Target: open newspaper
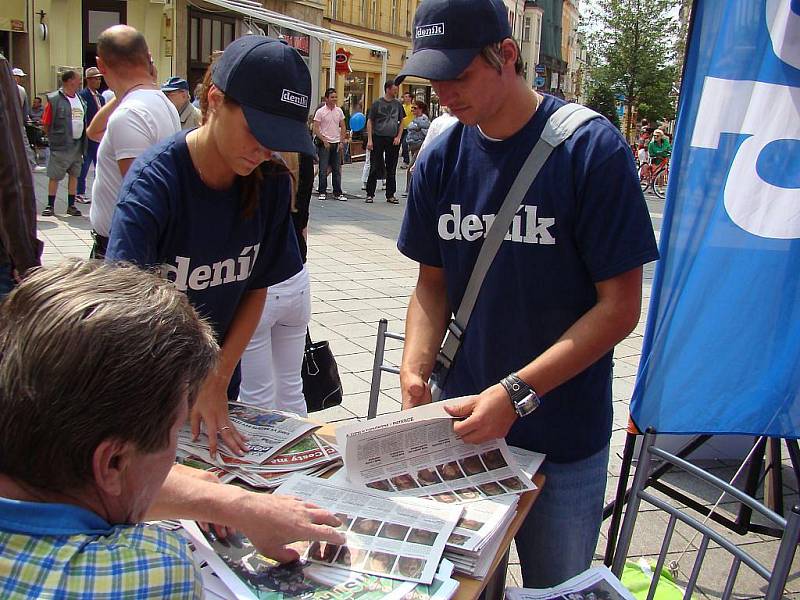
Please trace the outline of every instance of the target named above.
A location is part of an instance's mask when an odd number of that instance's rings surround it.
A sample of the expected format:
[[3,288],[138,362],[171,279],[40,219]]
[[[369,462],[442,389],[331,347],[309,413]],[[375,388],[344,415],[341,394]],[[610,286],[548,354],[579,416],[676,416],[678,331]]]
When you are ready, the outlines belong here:
[[[206,599],[267,600],[287,600],[291,599],[314,600],[447,600],[455,594],[459,583],[451,577],[454,566],[444,559],[430,586],[314,564],[304,560],[282,565],[259,554],[246,538],[240,536],[219,539],[211,532],[204,532],[192,521],[183,521],[183,532],[189,543],[202,576]],[[292,546],[302,552],[304,548],[302,543]]]
[[244,456],[238,457],[220,440],[218,458],[213,460],[209,453],[209,441],[206,433],[201,433],[198,440],[194,441],[189,424],[185,425],[179,433],[179,447],[189,453],[219,466],[261,465],[300,438],[320,426],[291,414],[273,410],[267,410],[236,402],[229,404],[229,418],[240,433],[246,437],[249,450]]
[[599,566],[587,570],[555,587],[540,589],[516,588],[506,588],[506,600],[635,600],[634,596],[626,589],[607,567]]
[[393,497],[354,489],[348,486],[343,487],[333,482],[296,474],[277,489],[276,493],[299,497],[324,507],[335,514],[343,524],[341,528],[347,538],[343,546],[313,543],[307,553],[307,560],[375,575],[429,584],[432,580],[443,554],[447,540],[455,527],[462,511],[461,506],[448,506],[417,498]]
[[464,443],[453,431],[453,418],[446,413],[442,403],[433,403],[413,409],[343,426],[337,429],[337,441],[344,458],[347,479],[356,486],[363,486],[398,495],[424,497],[448,504],[470,502],[532,490],[537,488],[517,465],[504,440],[498,439],[478,445]]

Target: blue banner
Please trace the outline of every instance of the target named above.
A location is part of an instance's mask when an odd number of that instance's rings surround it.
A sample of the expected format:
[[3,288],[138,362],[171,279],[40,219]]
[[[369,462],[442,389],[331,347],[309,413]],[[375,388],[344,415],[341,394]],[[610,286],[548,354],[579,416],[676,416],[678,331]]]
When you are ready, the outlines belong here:
[[735,433],[800,438],[800,0],[697,0],[693,14],[660,246],[662,258],[657,267],[638,377],[631,404],[631,416],[641,431],[651,426],[663,433]]

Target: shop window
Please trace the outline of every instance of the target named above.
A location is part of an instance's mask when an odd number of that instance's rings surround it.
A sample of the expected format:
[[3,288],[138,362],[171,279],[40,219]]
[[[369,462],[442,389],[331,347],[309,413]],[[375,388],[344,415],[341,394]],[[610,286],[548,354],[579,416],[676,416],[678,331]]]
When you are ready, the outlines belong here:
[[201,80],[211,61],[212,52],[223,50],[235,37],[236,18],[208,13],[189,7],[188,64],[187,78],[192,88]]

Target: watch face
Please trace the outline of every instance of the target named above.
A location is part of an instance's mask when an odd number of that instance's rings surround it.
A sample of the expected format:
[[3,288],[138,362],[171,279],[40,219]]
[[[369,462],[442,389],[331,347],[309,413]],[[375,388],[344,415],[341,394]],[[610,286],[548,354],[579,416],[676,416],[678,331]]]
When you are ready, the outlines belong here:
[[518,415],[522,417],[526,416],[535,410],[539,405],[538,397],[534,394],[529,394],[529,395],[515,403],[515,409]]

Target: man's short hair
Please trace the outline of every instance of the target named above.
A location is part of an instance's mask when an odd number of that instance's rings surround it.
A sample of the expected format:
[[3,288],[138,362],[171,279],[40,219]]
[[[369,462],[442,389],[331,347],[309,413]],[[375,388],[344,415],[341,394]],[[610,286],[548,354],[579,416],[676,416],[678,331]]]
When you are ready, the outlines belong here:
[[389,80],[384,83],[384,92],[385,92],[392,87],[396,85],[395,81],[393,80]]
[[123,67],[149,67],[151,59],[146,40],[143,34],[131,27],[125,26],[114,26],[102,32],[97,41],[97,54],[109,68],[116,69]]
[[[497,42],[486,46],[482,48],[480,55],[488,64],[500,73],[504,62],[504,58],[502,52],[502,42]],[[516,41],[512,39],[516,48],[517,56],[515,63],[515,73],[520,76],[524,74],[524,63],[522,57],[520,48]]]
[[329,98],[332,93],[337,93],[336,89],[334,88],[329,88],[325,90],[324,98]]
[[76,70],[69,69],[62,72],[60,77],[61,83],[65,83],[79,76]]
[[93,481],[93,455],[98,445],[109,438],[132,443],[142,452],[153,452],[168,447],[172,427],[184,396],[191,402],[215,362],[218,349],[211,329],[172,283],[132,265],[107,265],[99,261],[70,260],[57,266],[33,271],[0,306],[0,473],[35,488],[63,492],[80,489]]

